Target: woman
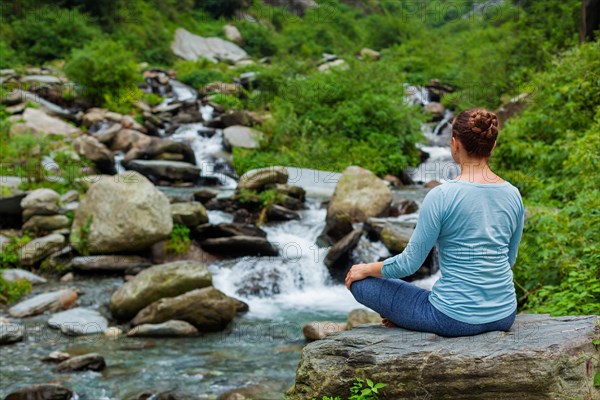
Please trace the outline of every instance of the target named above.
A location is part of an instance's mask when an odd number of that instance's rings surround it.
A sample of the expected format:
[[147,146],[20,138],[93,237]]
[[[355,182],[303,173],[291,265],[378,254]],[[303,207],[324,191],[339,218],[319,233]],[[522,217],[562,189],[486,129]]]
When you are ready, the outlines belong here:
[[[494,330],[508,331],[514,322],[517,304],[512,272],[523,230],[524,209],[519,189],[492,172],[487,162],[495,146],[498,133],[498,123],[496,115],[486,110],[477,108],[464,111],[455,118],[452,128],[451,150],[453,159],[461,168],[461,173],[456,179],[435,187],[428,192],[423,201],[415,230],[406,248],[402,253],[381,262],[353,265],[346,276],[346,285],[357,301],[381,314],[385,326],[396,326],[418,331],[429,332],[448,337],[473,335]],[[413,274],[422,264],[436,241],[438,245],[441,277],[429,291],[399,279]]]

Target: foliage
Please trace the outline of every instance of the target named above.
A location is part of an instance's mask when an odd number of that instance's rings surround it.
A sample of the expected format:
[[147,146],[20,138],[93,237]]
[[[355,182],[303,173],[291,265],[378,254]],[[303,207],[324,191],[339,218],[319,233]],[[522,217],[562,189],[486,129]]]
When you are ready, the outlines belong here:
[[210,13],[213,17],[217,17],[224,16],[229,17],[233,16],[234,12],[241,7],[242,1],[240,0],[203,0],[197,2],[200,7]]
[[5,280],[2,276],[3,269],[0,269],[0,305],[12,303],[16,301],[24,295],[30,292],[32,288],[31,284],[28,280],[24,279],[20,279],[13,282],[9,282]]
[[136,82],[140,79],[137,72],[137,67],[132,54],[120,43],[104,39],[96,39],[81,49],[73,51],[71,58],[65,66],[65,71],[69,77],[79,84],[83,85],[85,96],[91,99],[112,105],[117,104],[130,104],[138,98],[140,93],[136,86]]
[[242,20],[237,26],[243,38],[243,43],[242,47],[251,55],[257,57],[261,57],[272,56],[277,53],[277,47],[273,39],[272,31],[267,27],[257,22],[253,22],[245,20]]
[[19,61],[16,53],[4,40],[0,39],[0,68],[12,68],[16,66]]
[[19,249],[30,241],[31,239],[28,235],[24,234],[22,237],[14,236],[10,236],[10,241],[2,245],[2,248],[0,254],[0,305],[3,304],[12,303],[31,290],[31,283],[25,279],[21,279],[14,282],[9,282],[4,279],[2,275],[4,269],[16,268],[18,266],[19,254]]
[[212,82],[223,81],[225,78],[225,74],[215,68],[211,65],[210,61],[202,59],[197,61],[184,61],[182,60],[178,61],[174,64],[174,68],[177,72],[177,76],[179,80],[197,89],[200,89],[207,84]]
[[11,24],[8,36],[11,47],[15,49],[21,58],[30,62],[47,61],[67,56],[72,49],[80,48],[84,44],[101,33],[99,28],[91,23],[89,16],[74,9],[69,9],[48,5],[44,5],[40,7],[33,7],[23,14],[22,18],[15,19]]
[[18,236],[10,236],[10,242],[2,244],[2,250],[0,256],[0,268],[4,269],[15,268],[18,266],[19,256],[19,249],[30,241],[32,240],[26,233],[20,237]]
[[[380,382],[375,384],[372,380],[367,378],[366,381],[360,378],[356,377],[353,386],[349,390],[351,394],[348,398],[348,400],[379,400],[379,391],[388,385]],[[323,396],[322,400],[341,400],[341,397],[337,396],[335,397]],[[366,388],[365,385],[365,381],[366,383]]]
[[172,231],[168,240],[166,244],[166,249],[168,253],[173,254],[184,254],[188,251],[191,244],[190,234],[190,230],[187,226],[179,224],[174,224]]
[[234,110],[243,108],[243,102],[238,98],[234,96],[230,95],[220,94],[220,93],[214,95],[211,99],[212,102],[220,105],[226,110]]

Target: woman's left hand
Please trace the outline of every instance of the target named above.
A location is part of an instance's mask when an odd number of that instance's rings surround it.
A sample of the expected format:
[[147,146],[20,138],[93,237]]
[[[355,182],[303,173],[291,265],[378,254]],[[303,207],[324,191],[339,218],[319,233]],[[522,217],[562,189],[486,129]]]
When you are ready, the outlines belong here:
[[371,275],[372,268],[372,264],[355,264],[349,270],[345,279],[345,283],[348,290],[350,290],[350,285],[351,287],[352,282],[356,281],[361,280]]

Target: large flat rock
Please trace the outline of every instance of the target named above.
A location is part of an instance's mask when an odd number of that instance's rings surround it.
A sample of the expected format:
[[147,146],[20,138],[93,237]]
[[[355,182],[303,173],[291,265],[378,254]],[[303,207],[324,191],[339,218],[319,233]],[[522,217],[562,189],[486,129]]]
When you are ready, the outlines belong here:
[[493,331],[481,335],[451,338],[397,328],[387,328],[380,324],[361,325],[351,330],[331,334],[322,340],[311,343],[304,347],[296,376],[296,383],[289,393],[291,400],[318,398],[325,396],[346,396],[355,376],[366,378],[387,384],[382,399],[430,398],[435,399],[546,399],[569,398],[600,398],[600,391],[593,387],[594,374],[600,370],[598,363],[599,353],[592,343],[591,335],[598,316],[551,317],[546,314],[519,314],[510,332]]

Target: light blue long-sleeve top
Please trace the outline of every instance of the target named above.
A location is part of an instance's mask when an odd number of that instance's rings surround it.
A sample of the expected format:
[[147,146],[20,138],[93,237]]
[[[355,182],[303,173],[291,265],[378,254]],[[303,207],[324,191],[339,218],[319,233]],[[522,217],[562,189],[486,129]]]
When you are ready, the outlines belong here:
[[422,202],[416,227],[404,251],[383,261],[382,276],[388,278],[401,278],[413,274],[423,263],[431,249],[437,241],[441,277],[434,285],[429,296],[429,301],[436,309],[450,317],[463,322],[475,324],[495,321],[510,315],[517,306],[512,269],[518,255],[518,246],[522,236],[524,220],[524,208],[519,190],[508,181],[495,184],[475,183],[457,179],[437,186],[429,191]]

